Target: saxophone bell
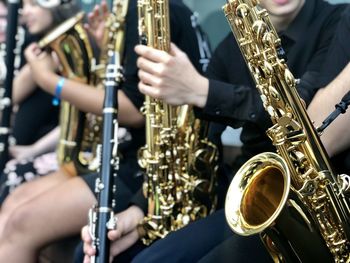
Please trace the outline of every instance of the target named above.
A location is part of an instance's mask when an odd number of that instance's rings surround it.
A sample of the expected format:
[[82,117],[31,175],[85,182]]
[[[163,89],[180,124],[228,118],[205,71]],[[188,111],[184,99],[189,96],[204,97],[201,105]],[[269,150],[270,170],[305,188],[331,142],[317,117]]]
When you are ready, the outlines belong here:
[[245,163],[239,170],[234,177],[227,194],[225,206],[226,216],[228,222],[232,230],[238,234],[246,236],[258,233],[262,231],[272,224],[280,213],[287,201],[290,187],[290,176],[288,167],[285,161],[277,154],[268,152],[255,156]]
[[287,163],[282,157],[275,153],[270,152],[266,152],[257,155],[248,160],[239,170],[234,177],[231,183],[226,197],[225,208],[226,219],[231,229],[236,233],[242,236],[248,236],[256,234],[260,234],[262,241],[275,262],[331,262],[333,259],[326,245],[322,242],[322,238],[309,219],[310,215],[303,208],[291,184],[291,176]]
[[296,90],[296,82],[284,60],[280,58],[280,40],[276,31],[270,20],[266,10],[257,5],[259,1],[249,0],[229,0],[223,9],[261,97],[265,110],[269,113],[273,126],[268,129],[266,133],[276,148],[279,155],[268,153],[261,154],[251,159],[239,170],[229,188],[227,196],[225,209],[230,227],[237,233],[241,235],[249,235],[257,233],[261,233],[265,245],[276,262],[349,262],[350,255],[349,204],[334,174],[327,155],[314,126],[309,118]]

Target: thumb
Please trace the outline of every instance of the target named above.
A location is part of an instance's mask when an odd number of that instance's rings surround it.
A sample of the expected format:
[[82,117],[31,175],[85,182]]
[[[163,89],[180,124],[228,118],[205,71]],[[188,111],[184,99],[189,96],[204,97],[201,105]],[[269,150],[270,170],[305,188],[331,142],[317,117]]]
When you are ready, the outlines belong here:
[[115,241],[122,237],[123,233],[124,235],[122,228],[123,228],[120,223],[119,225],[118,225],[116,230],[112,230],[108,231],[108,235],[107,233],[109,239],[111,240],[109,241]]
[[83,227],[81,231],[81,238],[83,242],[91,243],[92,241],[92,240],[89,230],[89,225],[88,227],[87,225]]
[[179,55],[177,54],[181,54],[184,52],[175,45],[177,44],[171,43],[170,50],[170,54],[174,56]]
[[37,58],[35,57],[41,53],[41,50],[37,43],[33,43],[31,44],[26,48],[24,53],[27,60],[30,61],[32,59]]
[[26,58],[27,61],[31,61],[30,60],[33,56],[33,50],[35,46],[32,44],[30,45],[25,49],[24,54]]

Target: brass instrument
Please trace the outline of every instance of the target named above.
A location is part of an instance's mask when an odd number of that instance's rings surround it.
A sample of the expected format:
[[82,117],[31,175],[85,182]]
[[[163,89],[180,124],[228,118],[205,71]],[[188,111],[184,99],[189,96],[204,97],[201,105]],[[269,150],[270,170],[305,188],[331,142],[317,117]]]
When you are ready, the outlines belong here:
[[[210,123],[206,121],[196,118],[192,106],[188,105],[184,105],[179,109],[178,116],[178,128],[177,145],[180,158],[181,176],[186,194],[182,202],[184,205],[184,211],[189,211],[189,215],[193,220],[204,217],[215,210],[217,205],[217,193],[216,189],[217,185],[218,155],[219,155],[217,146],[208,139]],[[211,56],[211,52],[208,43],[200,29],[198,21],[198,14],[194,13],[191,17],[191,23],[196,35],[200,58],[199,62],[202,67],[202,71],[205,72],[209,63]]]
[[[42,39],[40,40],[39,45],[42,48],[49,46],[57,54],[61,64],[60,70],[62,75],[77,82],[94,84],[95,80],[92,70],[93,52],[87,33],[83,26],[84,13],[80,12],[60,25]],[[75,169],[72,173],[83,173],[89,170],[89,164],[94,158],[94,154],[100,139],[100,127],[90,113],[85,114],[79,111],[76,107],[65,101],[61,101],[60,110],[60,139],[57,148],[57,152],[59,163],[64,166],[68,167],[68,164],[74,163]]]
[[95,73],[99,81],[105,80],[106,66],[108,64],[111,52],[116,51],[123,56],[124,55],[125,37],[125,19],[128,10],[129,0],[113,0],[112,12],[108,16],[105,23],[105,28],[102,43],[104,43],[101,52],[99,63],[96,68]]
[[178,190],[182,190],[182,216],[187,216],[192,221],[202,218],[215,211],[217,204],[217,194],[216,190],[217,184],[218,156],[218,148],[208,139],[209,123],[205,121],[195,118],[192,107],[188,105],[184,105],[179,109],[178,120],[177,151],[179,155],[180,164],[179,162],[181,186]]
[[263,241],[275,262],[350,262],[349,237],[349,206],[345,198],[345,194],[331,168],[327,155],[299,97],[296,90],[296,81],[291,73],[282,57],[283,51],[280,40],[269,18],[266,10],[260,8],[258,0],[230,0],[222,7],[260,94],[265,108],[272,120],[273,126],[266,131],[268,135],[277,149],[278,154],[272,153],[263,153],[254,157],[241,167],[235,176],[229,188],[226,200],[225,210],[228,223],[234,232],[241,235],[251,235],[257,233],[261,233]]
[[[213,193],[216,189],[215,175],[216,171],[215,164],[217,157],[216,147],[209,143],[209,141],[200,136],[205,133],[199,121],[195,121],[192,109],[188,106],[177,107],[169,105],[159,100],[146,96],[142,111],[146,117],[146,145],[139,152],[139,162],[141,167],[145,169],[144,193],[148,200],[148,214],[139,227],[139,233],[143,238],[143,242],[147,245],[159,238],[163,238],[170,232],[178,229],[197,219],[205,216],[216,207],[216,197]],[[165,0],[138,0],[140,42],[154,48],[168,52],[170,51],[169,2]],[[200,175],[204,169],[214,173]],[[204,201],[197,199],[204,196],[208,199]]]

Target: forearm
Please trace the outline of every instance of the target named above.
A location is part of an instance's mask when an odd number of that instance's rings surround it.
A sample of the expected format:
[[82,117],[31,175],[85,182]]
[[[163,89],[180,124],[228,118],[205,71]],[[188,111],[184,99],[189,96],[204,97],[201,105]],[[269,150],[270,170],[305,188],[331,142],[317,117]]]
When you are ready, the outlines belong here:
[[[308,107],[308,113],[310,117],[314,122],[317,127],[321,125],[324,120],[329,114],[335,110],[335,106],[349,90],[350,76],[350,64],[348,64],[336,79],[329,84],[326,88],[319,90]],[[329,155],[332,156],[342,151],[350,146],[350,135],[349,131],[350,115],[348,112],[339,116],[324,132],[321,137],[321,139]]]
[[20,103],[29,95],[35,90],[37,85],[36,84],[31,75],[31,71],[29,65],[27,64],[20,70],[14,79],[13,83],[12,98],[12,102],[14,105]]
[[123,91],[119,90],[118,95],[118,120],[121,125],[129,127],[139,128],[143,126],[144,126],[145,121],[144,116],[140,113],[139,109],[135,107],[135,106],[129,99],[125,94]]
[[238,84],[236,85],[220,81],[213,79],[209,79],[209,88],[207,100],[204,108],[200,111],[196,111],[199,118],[228,125],[234,128],[240,128],[246,122],[254,123],[263,129],[267,129],[271,124],[270,120],[264,109],[257,89],[248,85]]
[[[75,106],[82,111],[86,112],[90,112],[101,116],[102,111],[103,99],[103,91],[90,86],[89,85],[68,79],[66,79],[63,85],[60,96],[62,100],[67,101]],[[39,86],[50,94],[55,95],[56,86],[61,76],[58,75],[50,71],[49,73],[41,75],[37,80]]]
[[143,194],[143,191],[142,186],[134,195],[131,200],[130,202],[130,206],[135,206],[142,210],[145,215],[147,214],[148,210],[148,201]]
[[198,73],[195,77],[195,79],[193,83],[193,93],[189,99],[189,104],[193,105],[200,108],[204,108],[206,104],[208,99],[209,87],[209,80]]
[[44,153],[46,152],[53,151],[56,147],[59,139],[59,135],[60,131],[59,127],[54,128],[54,129],[44,136],[34,143],[36,144],[32,145],[34,146],[35,155],[39,155]]
[[[97,115],[102,115],[104,96],[105,93],[103,89],[94,87],[89,85],[68,79],[66,79],[61,93],[61,99],[70,103],[83,112],[90,112]],[[143,117],[139,111],[125,95],[122,91],[118,91],[118,106],[119,108],[118,117],[120,124],[126,126],[139,127],[143,125],[144,121]],[[38,82],[41,88],[54,95],[57,83],[60,77],[57,74],[52,73],[41,76]]]

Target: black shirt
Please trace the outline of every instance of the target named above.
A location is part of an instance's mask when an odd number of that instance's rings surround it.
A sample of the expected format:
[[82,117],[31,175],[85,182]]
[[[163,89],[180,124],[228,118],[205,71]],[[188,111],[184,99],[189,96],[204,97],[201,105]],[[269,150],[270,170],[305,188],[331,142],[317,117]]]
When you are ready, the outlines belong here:
[[[124,73],[125,81],[122,86],[121,89],[135,106],[139,108],[143,105],[144,97],[138,90],[138,85],[139,79],[137,74],[138,70],[136,62],[138,57],[133,48],[139,43],[137,0],[131,0],[129,3],[128,12],[126,18],[126,22],[124,63]],[[200,71],[203,67],[203,62],[200,55],[199,48],[199,43],[191,23],[192,12],[185,6],[181,0],[169,0],[170,12],[171,41],[185,52],[195,67]],[[136,161],[138,149],[145,145],[145,127],[133,128],[127,127],[131,137],[129,140],[125,140],[118,145],[118,149],[121,154],[121,161],[120,165],[127,165],[130,163],[137,165]],[[131,169],[126,172],[119,171],[118,175],[129,188],[134,192],[135,188],[139,186],[139,177],[142,168],[132,174]],[[147,200],[143,195],[141,188],[130,202],[136,204],[147,213]],[[88,184],[93,191],[94,182],[98,174],[94,174],[86,178]],[[128,170],[123,168],[123,171]]]
[[[329,51],[321,72],[321,75],[317,84],[319,87],[323,87],[329,84],[343,69],[350,61],[350,48],[349,44],[350,24],[350,7],[347,7],[342,16],[342,18],[335,33],[331,46],[329,47]],[[345,149],[344,151],[332,157],[331,161],[337,173],[344,173],[349,174],[350,170],[350,149]]]
[[[229,34],[218,47],[213,56],[207,72],[209,79],[209,93],[207,102],[203,110],[198,112],[203,118],[227,124],[235,128],[242,127],[241,141],[243,141],[242,154],[237,160],[234,168],[238,168],[249,158],[261,152],[275,150],[264,132],[273,124],[264,109],[258,92],[247,68],[233,35]],[[301,79],[298,90],[302,98],[309,104],[315,91],[312,85],[318,75],[334,33],[335,29],[345,5],[333,5],[321,0],[307,0],[296,18],[285,31],[279,33],[288,59],[287,63],[294,76]]]
[[[124,64],[125,70],[125,76],[126,80],[122,88],[123,91],[126,95],[137,108],[139,108],[143,105],[144,97],[138,90],[138,84],[139,80],[137,75],[138,69],[136,64],[137,56],[133,48],[139,43],[138,25],[137,0],[132,0],[129,4],[129,8],[126,20],[126,35],[125,58]],[[198,42],[193,30],[191,23],[191,11],[185,6],[181,0],[170,0],[170,14],[171,40],[186,53],[191,61],[198,70],[201,70],[200,57],[198,47]],[[135,129],[130,128],[129,130],[132,136],[132,140],[127,146],[123,145],[119,147],[121,151],[128,152],[132,151],[136,153],[137,149],[145,144],[145,128]]]
[[[18,105],[18,110],[14,116],[14,120],[12,124],[12,135],[15,139],[17,145],[30,145],[34,143],[58,125],[59,107],[53,106],[52,103],[52,95],[36,86],[35,90]],[[42,36],[41,35],[35,36],[29,34],[27,30],[24,30],[24,42],[21,48],[20,67],[24,66],[26,63],[24,55],[24,50],[29,44],[39,40]]]
[[349,44],[350,38],[350,6],[344,12],[341,20],[336,31],[326,59],[324,63],[320,80],[318,84],[322,87],[327,85],[337,76],[350,61],[350,48]]
[[[199,72],[203,67],[199,50],[199,44],[193,27],[191,18],[193,14],[183,3],[181,0],[169,0],[170,12],[171,41],[176,44],[179,48],[185,52],[195,67]],[[126,37],[125,60],[124,64],[125,70],[125,76],[126,80],[122,88],[123,91],[136,107],[139,108],[143,105],[144,97],[138,90],[138,84],[139,80],[137,75],[138,69],[136,63],[137,55],[134,50],[135,45],[139,43],[137,12],[137,0],[132,0],[129,5],[129,10],[126,19]],[[145,142],[145,128],[141,128],[139,129],[129,129],[132,136],[132,139],[128,145],[124,144],[119,146],[120,151],[124,154],[127,153],[128,155],[132,154],[135,156],[139,147],[144,146]],[[136,204],[143,209],[146,214],[147,208],[147,201],[144,197],[140,188],[140,190],[131,202]]]

